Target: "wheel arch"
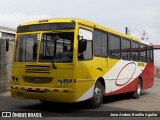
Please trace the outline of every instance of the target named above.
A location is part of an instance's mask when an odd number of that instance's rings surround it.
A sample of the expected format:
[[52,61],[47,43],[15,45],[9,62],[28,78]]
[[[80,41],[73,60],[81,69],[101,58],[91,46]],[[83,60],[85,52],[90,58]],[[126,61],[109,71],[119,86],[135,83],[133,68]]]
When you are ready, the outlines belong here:
[[99,77],[96,82],[97,84],[98,80],[102,85],[104,88],[104,93],[102,94],[105,94],[105,87],[106,87],[104,78],[103,77]]
[[139,80],[141,81],[141,86],[143,89],[143,80],[142,76],[139,76]]

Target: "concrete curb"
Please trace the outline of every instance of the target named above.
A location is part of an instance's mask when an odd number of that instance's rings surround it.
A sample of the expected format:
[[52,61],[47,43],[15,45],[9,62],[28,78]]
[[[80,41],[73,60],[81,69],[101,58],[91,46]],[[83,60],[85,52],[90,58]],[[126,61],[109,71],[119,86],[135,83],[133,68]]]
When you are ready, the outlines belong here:
[[0,91],[0,95],[10,92],[11,91]]

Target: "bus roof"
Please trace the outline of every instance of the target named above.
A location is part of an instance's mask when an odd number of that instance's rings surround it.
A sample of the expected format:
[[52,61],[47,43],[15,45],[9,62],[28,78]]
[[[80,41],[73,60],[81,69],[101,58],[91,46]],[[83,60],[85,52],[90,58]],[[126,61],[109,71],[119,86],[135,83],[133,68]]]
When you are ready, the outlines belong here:
[[24,26],[37,24],[48,23],[54,23],[69,22],[74,22],[84,25],[99,29],[104,31],[108,31],[107,32],[115,34],[125,38],[131,39],[136,41],[141,42],[141,40],[137,38],[130,35],[125,34],[121,32],[114,30],[108,27],[103,26],[88,20],[83,19],[71,18],[56,18],[52,19],[46,19],[34,21],[29,22],[22,24],[20,24],[20,26]]

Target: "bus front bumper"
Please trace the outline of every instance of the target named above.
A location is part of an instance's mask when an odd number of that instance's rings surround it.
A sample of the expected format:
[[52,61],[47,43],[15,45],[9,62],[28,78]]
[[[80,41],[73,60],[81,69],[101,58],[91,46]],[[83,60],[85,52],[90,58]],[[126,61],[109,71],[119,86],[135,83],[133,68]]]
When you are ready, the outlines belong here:
[[19,86],[11,86],[11,96],[16,98],[27,99],[37,99],[45,101],[58,102],[65,102],[69,103],[76,102],[76,93],[74,89],[57,88],[40,88],[39,86],[39,88]]

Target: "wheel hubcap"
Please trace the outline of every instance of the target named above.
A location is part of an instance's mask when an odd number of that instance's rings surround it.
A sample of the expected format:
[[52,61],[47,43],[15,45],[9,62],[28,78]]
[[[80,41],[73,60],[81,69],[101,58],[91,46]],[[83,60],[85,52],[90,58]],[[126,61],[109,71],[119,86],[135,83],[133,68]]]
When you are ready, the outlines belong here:
[[137,94],[140,95],[141,91],[141,86],[139,84],[137,87]]
[[100,102],[102,94],[100,89],[99,88],[95,88],[95,102],[98,103]]

